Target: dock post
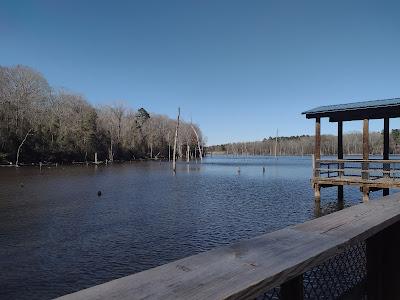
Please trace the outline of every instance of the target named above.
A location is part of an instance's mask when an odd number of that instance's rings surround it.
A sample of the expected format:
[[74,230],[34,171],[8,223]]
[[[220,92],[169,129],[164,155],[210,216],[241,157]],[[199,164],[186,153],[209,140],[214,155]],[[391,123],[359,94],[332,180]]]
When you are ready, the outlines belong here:
[[300,275],[284,283],[280,286],[280,299],[287,300],[303,300],[304,298],[303,276],[304,275]]
[[365,202],[369,201],[369,187],[364,184],[365,182],[369,180],[369,165],[368,161],[369,157],[369,119],[364,119],[363,122],[363,156],[362,171],[361,175],[363,183],[362,186],[363,198],[363,202]]
[[364,203],[369,201],[369,187],[365,186],[362,186],[363,200]]
[[[383,143],[384,141],[383,150],[383,159],[385,160],[389,160],[389,142],[390,144],[389,135],[389,118],[384,118],[384,130]],[[384,163],[383,166],[383,170],[386,172],[390,171],[390,164],[388,163]],[[385,196],[389,195],[389,188],[384,188],[383,191],[383,196]],[[385,178],[389,178],[390,177],[390,173],[383,173],[383,177]]]
[[315,178],[319,177],[320,173],[319,168],[320,168],[320,164],[319,159],[320,161],[321,149],[320,151],[321,145],[321,134],[320,136],[321,129],[320,118],[318,117],[316,118],[315,135],[315,141],[314,158],[315,162],[314,163],[314,176]]
[[338,201],[341,202],[344,200],[344,192],[343,185],[338,185],[338,193],[337,198],[338,196]]
[[317,184],[314,184],[314,190],[315,202],[319,202],[321,197],[321,195],[320,191],[321,187]]
[[319,178],[320,174],[320,156],[321,140],[320,129],[321,127],[320,122],[320,118],[318,117],[316,118],[315,129],[315,144],[313,160],[313,182],[315,198],[315,202],[319,202],[321,197],[320,192],[320,185],[315,181]]
[[366,240],[367,260],[367,295],[368,299],[400,299],[400,271],[400,257],[398,254],[400,242],[400,235],[398,234],[400,229],[400,221],[379,232]]
[[[343,159],[343,121],[338,121],[338,141],[337,145],[338,147],[337,152],[337,156],[338,160]],[[343,189],[343,185],[338,185],[338,201],[343,201],[344,195]],[[345,164],[341,163],[339,164],[338,165],[338,169],[342,170],[344,169],[344,165]],[[339,177],[342,177],[343,175],[343,171],[339,171]]]
[[316,218],[321,217],[321,205],[320,201],[315,201],[314,212],[314,217]]

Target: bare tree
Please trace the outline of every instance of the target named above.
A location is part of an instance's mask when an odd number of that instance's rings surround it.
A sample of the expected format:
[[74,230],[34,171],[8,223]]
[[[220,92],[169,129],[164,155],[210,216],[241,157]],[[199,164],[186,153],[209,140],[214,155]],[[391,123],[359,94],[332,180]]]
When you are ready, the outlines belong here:
[[[28,67],[23,66],[7,67],[0,66],[0,161],[14,162],[18,156],[18,164],[21,160],[21,151],[25,161],[35,162],[44,161],[86,161],[98,154],[98,160],[113,159],[152,158],[171,158],[177,122],[165,116],[149,113],[143,108],[134,110],[118,102],[110,106],[94,107],[82,95],[63,89],[52,89],[40,73]],[[177,133],[175,152],[175,161],[178,156],[183,158],[182,147],[186,142],[186,154],[194,149],[194,143],[192,133],[185,142],[181,131],[189,126],[184,120],[180,120]],[[202,132],[196,128],[200,138]]]
[[180,118],[180,108],[178,108],[178,112],[177,121],[175,132],[174,144],[173,153],[173,171],[176,172],[176,151],[178,135],[179,126]]
[[191,123],[191,127],[196,137],[199,153],[200,159],[202,162],[202,157],[203,157],[201,145],[200,139],[198,134],[196,130],[192,124]]
[[17,151],[16,157],[16,161],[15,166],[18,167],[19,165],[19,161],[20,151],[27,138],[30,134],[30,133],[32,130],[33,129],[29,129],[24,138],[20,144]]

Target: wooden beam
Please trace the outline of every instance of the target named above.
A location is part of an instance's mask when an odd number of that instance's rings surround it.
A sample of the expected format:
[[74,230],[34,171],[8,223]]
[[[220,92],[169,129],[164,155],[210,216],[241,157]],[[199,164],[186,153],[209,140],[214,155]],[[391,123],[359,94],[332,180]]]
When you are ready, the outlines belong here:
[[399,233],[400,227],[400,222],[398,222],[378,233],[367,240],[367,291],[368,299],[400,299],[400,259],[398,246],[400,245],[400,237]]
[[304,296],[303,275],[300,275],[282,284],[280,288],[280,299],[285,300],[304,300]]
[[310,119],[319,117],[320,118],[325,118],[323,117],[329,118],[329,122],[348,121],[368,119],[382,119],[387,117],[390,118],[395,118],[400,117],[400,105],[393,107],[383,107],[366,109],[352,110],[348,110],[331,112],[308,114],[306,114],[306,118]]
[[[272,288],[279,286],[302,274],[311,268],[320,264],[335,255],[345,250],[347,246],[354,245],[371,237],[377,233],[400,221],[400,196],[395,194],[379,200],[353,206],[334,213],[274,232],[208,251],[132,275],[118,279],[59,298],[65,300],[79,299],[94,300],[112,299],[116,300],[139,299],[205,299],[209,300],[220,299],[253,299]],[[393,251],[399,253],[398,243],[393,245]],[[400,269],[397,265],[393,265],[396,270]],[[396,275],[395,279],[398,285],[399,280]],[[396,241],[400,235],[397,234]]]
[[364,119],[363,122],[363,160],[368,160],[369,158],[369,121],[368,119]]
[[[336,159],[325,159],[321,160],[320,158],[319,162],[322,163],[337,163],[344,162],[357,163],[361,163],[365,161],[361,159],[340,159],[342,160]],[[400,160],[391,159],[387,160],[379,159],[370,159],[366,161],[372,163],[386,163],[384,162],[400,164]]]
[[337,158],[339,159],[343,159],[343,121],[339,121],[338,124],[338,141]]
[[[338,124],[338,136],[337,147],[338,145],[337,154],[337,158],[339,159],[343,159],[343,121],[339,121]],[[339,201],[343,200],[344,196],[343,190],[343,186],[341,185],[342,186],[338,186],[338,199]],[[344,169],[344,165],[342,162],[339,167],[339,169]],[[340,172],[338,176],[342,177],[344,172]]]
[[389,124],[389,118],[384,118],[384,140],[383,155],[383,159],[385,160],[389,160],[389,135],[390,131]]
[[[389,160],[389,134],[390,130],[389,125],[389,118],[384,118],[384,135],[383,139],[384,143],[383,148],[383,159],[385,160]],[[386,171],[390,170],[390,164],[385,164],[384,162],[383,167],[383,169]],[[383,189],[383,196],[389,195],[389,189]],[[384,177],[389,177],[391,176],[386,173],[385,172]]]
[[[315,143],[314,156],[316,163],[315,162],[315,167],[316,169],[319,168],[319,163],[318,161],[321,157],[321,129],[320,118],[316,118],[315,129]],[[319,177],[319,171],[315,171],[314,173],[314,177]]]
[[320,118],[316,118],[315,135],[315,151],[314,149],[315,160],[320,159],[321,155],[320,157],[321,151],[320,153],[321,143],[321,129]]
[[[363,160],[368,160],[369,158],[369,120],[364,118],[363,123]],[[369,200],[369,187],[365,185],[362,185],[363,201],[364,202],[370,201]],[[362,170],[367,171],[368,171],[369,167],[369,163],[367,162],[363,162],[362,165]],[[369,173],[367,172],[362,172],[362,179],[364,180],[368,180],[369,178]]]

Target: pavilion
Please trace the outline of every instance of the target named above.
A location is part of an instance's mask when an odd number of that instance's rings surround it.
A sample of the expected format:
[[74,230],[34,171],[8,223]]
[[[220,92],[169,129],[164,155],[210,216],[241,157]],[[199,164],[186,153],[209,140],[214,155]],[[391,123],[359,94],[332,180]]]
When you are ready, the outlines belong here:
[[[400,165],[400,160],[389,160],[389,119],[400,117],[400,97],[391,99],[368,101],[336,105],[322,106],[303,112],[307,119],[315,119],[315,146],[313,164],[313,174],[312,183],[315,193],[316,202],[320,200],[320,187],[338,187],[338,199],[343,200],[343,185],[358,185],[363,194],[363,201],[369,201],[369,193],[372,191],[383,190],[384,196],[389,194],[389,188],[400,188],[400,169],[396,169],[396,165]],[[344,159],[343,154],[343,121],[363,120],[363,148],[362,159]],[[337,159],[321,159],[321,118],[329,118],[329,122],[337,122]],[[369,159],[369,119],[383,119],[383,159]]]

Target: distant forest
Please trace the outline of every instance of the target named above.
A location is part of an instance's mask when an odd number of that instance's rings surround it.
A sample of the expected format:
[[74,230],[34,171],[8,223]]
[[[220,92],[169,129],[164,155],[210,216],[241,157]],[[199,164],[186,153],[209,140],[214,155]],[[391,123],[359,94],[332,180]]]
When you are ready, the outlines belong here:
[[[0,67],[0,163],[62,162],[85,161],[93,161],[95,152],[100,160],[129,160],[141,158],[171,158],[177,122],[165,116],[149,113],[143,108],[134,110],[121,103],[111,105],[95,107],[88,102],[83,95],[64,90],[57,90],[51,87],[45,78],[37,71],[29,67],[20,65],[12,67]],[[179,128],[177,144],[177,157],[188,158],[198,155],[197,148],[198,143],[195,134],[198,134],[201,146],[204,142],[200,127],[181,120]]]
[[[275,155],[275,148],[277,155],[309,155],[314,153],[314,136],[304,135],[300,136],[280,137],[277,138],[273,137],[266,138],[261,141],[249,142],[230,143],[226,144],[211,146],[207,148],[208,152],[216,152],[235,155]],[[345,155],[353,155],[362,153],[362,133],[358,132],[343,134],[343,150]],[[321,135],[321,155],[333,155],[337,154],[337,136],[333,135]],[[383,133],[379,132],[370,132],[369,136],[370,150],[370,154],[382,155],[383,151]],[[390,153],[400,154],[400,129],[392,129],[390,136]]]

